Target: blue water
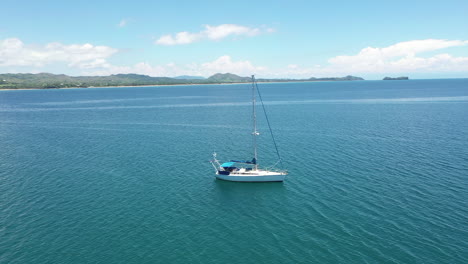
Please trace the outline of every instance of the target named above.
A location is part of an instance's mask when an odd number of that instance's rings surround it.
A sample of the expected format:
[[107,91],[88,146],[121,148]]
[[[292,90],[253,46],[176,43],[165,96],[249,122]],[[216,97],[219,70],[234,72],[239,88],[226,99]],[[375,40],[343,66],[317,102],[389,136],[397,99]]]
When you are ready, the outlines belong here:
[[[468,79],[448,80],[372,81],[259,84],[282,157],[289,174],[284,183],[237,183],[215,180],[214,170],[208,162],[214,150],[222,160],[251,158],[250,85],[215,85],[11,91],[0,91],[0,263],[468,263]],[[275,163],[275,154],[264,120],[260,119],[259,162],[266,167]]]

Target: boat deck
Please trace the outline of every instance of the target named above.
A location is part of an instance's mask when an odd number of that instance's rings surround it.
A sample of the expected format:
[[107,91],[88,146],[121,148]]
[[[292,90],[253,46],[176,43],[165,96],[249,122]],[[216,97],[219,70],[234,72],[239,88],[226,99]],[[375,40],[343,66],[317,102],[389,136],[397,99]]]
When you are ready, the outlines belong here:
[[259,170],[247,170],[239,169],[241,170],[229,172],[229,175],[234,176],[267,176],[282,175],[286,175],[286,173],[284,172],[273,171]]

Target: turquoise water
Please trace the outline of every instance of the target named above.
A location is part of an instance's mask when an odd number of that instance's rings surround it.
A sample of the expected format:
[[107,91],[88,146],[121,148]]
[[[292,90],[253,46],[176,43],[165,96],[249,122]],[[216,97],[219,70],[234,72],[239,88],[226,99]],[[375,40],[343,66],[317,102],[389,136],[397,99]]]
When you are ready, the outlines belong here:
[[[371,81],[259,84],[282,157],[289,174],[284,183],[251,184],[215,181],[214,170],[208,162],[214,150],[222,160],[251,158],[250,85],[223,85],[10,91],[0,91],[0,263],[468,263],[468,79],[447,80]],[[259,120],[260,140],[259,162],[265,166],[273,164],[275,155],[264,120]]]

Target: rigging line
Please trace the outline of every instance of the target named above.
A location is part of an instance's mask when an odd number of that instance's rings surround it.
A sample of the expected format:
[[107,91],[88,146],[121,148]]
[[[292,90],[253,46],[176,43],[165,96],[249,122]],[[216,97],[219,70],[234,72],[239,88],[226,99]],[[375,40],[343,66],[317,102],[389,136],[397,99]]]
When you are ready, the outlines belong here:
[[257,82],[255,80],[255,86],[260,99],[261,103],[265,116],[269,129],[271,135],[276,151],[280,164],[282,170],[283,169],[283,165],[282,160],[279,153],[275,138],[274,137],[266,111],[260,92],[258,88]]

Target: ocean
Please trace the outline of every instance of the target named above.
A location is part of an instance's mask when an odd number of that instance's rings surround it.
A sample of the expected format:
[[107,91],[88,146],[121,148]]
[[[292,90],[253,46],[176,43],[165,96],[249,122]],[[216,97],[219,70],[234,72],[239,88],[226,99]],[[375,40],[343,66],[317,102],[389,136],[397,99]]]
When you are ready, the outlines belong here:
[[[222,161],[252,158],[250,84],[0,91],[0,263],[343,263],[468,263],[468,79],[438,80],[264,83],[259,86],[284,165],[289,174],[283,183],[239,183],[216,180],[210,160],[215,150]],[[275,165],[276,156],[265,120],[259,117],[259,166]]]

